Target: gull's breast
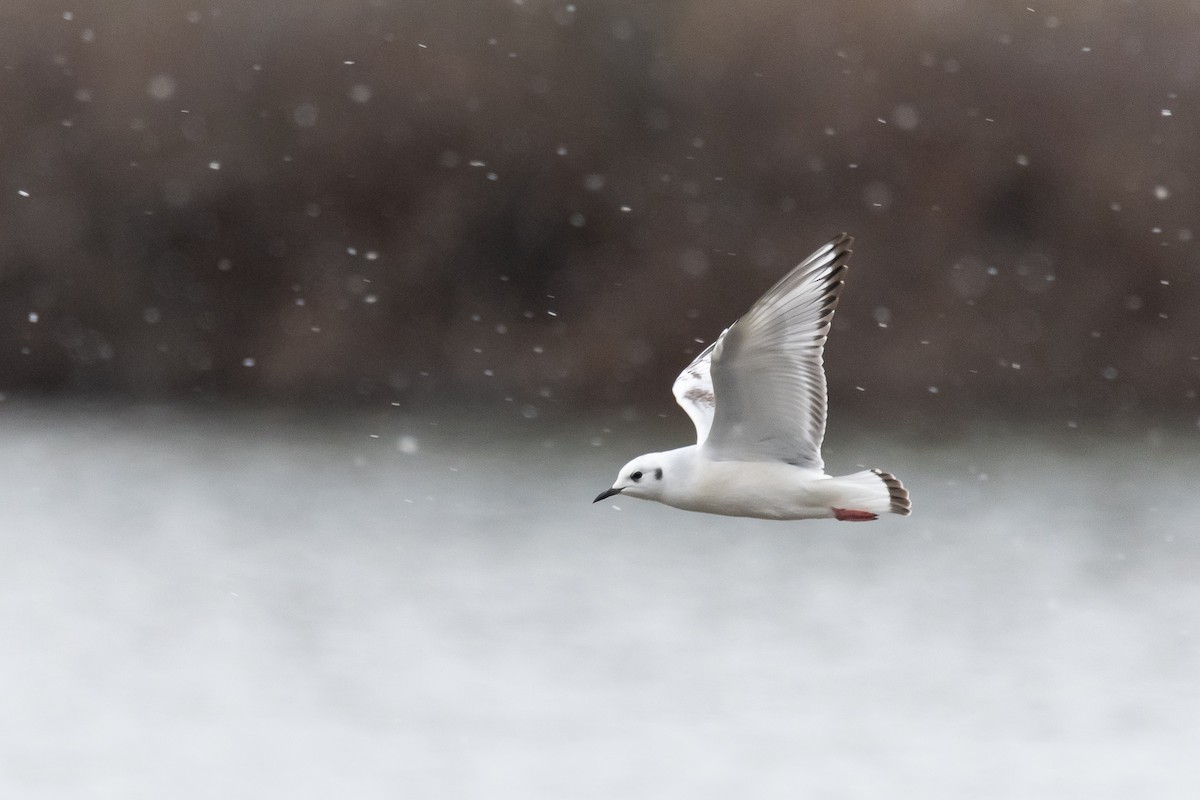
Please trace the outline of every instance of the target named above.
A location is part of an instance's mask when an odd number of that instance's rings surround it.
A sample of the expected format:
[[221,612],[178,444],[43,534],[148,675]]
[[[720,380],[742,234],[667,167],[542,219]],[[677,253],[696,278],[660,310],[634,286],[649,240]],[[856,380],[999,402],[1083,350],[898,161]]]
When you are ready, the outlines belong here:
[[689,479],[663,497],[664,502],[677,508],[713,514],[771,519],[799,519],[832,517],[833,513],[821,485],[829,477],[822,472],[778,462],[714,461],[700,458],[694,463]]

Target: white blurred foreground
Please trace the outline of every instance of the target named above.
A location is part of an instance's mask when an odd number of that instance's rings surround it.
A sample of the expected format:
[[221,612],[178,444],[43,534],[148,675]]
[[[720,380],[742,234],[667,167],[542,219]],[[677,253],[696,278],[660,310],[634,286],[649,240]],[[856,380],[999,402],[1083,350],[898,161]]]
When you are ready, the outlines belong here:
[[1109,443],[1076,430],[1059,438],[984,436],[917,450],[872,431],[860,441],[831,437],[826,459],[835,471],[870,463],[896,471],[913,493],[914,516],[859,525],[830,522],[775,523],[694,515],[631,500],[590,505],[629,456],[687,434],[684,421],[663,440],[592,443],[602,424],[489,426],[454,418],[285,419],[246,413],[36,410],[9,405],[0,416],[5,516],[0,543],[0,796],[26,798],[799,798],[1192,798],[1200,795],[1200,534],[1196,430]]

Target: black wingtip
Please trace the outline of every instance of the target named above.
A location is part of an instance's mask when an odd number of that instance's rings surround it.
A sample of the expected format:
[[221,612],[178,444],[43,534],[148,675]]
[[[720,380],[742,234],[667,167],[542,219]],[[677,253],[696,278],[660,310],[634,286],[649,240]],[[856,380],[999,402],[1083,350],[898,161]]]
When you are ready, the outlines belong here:
[[911,501],[908,493],[901,481],[891,474],[878,469],[871,469],[873,473],[880,477],[888,489],[890,500],[890,512],[900,515],[911,515]]

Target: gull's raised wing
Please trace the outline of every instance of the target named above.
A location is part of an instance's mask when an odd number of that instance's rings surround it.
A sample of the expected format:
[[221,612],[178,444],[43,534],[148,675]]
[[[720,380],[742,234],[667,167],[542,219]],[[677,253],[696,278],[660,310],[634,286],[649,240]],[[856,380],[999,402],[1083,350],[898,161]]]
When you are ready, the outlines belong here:
[[676,401],[690,417],[697,431],[697,445],[704,445],[713,421],[715,400],[710,370],[710,360],[716,341],[702,351],[677,377],[672,388]]
[[[840,292],[853,238],[841,233],[804,260],[764,295],[701,356],[705,358],[716,403],[707,440],[701,435],[704,456],[716,460],[779,461],[824,471],[820,450],[826,422],[826,382],[823,367],[823,349]],[[685,409],[700,428],[693,410]]]

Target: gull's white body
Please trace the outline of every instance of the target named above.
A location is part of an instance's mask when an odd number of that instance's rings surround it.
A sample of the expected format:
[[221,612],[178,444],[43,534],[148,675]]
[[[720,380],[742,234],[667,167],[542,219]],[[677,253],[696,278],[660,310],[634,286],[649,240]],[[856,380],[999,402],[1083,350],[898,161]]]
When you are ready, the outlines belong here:
[[885,512],[907,515],[911,507],[906,490],[893,475],[873,469],[838,477],[826,475],[820,449],[825,430],[826,402],[823,349],[838,298],[852,240],[843,233],[822,247],[784,277],[680,374],[673,388],[676,399],[695,424],[698,444],[638,457],[622,468],[614,485],[595,500],[618,494],[657,501],[681,509],[722,515],[784,520],[826,518],[866,522]]
[[876,473],[867,471],[844,477],[832,477],[821,472],[780,462],[716,461],[705,458],[696,444],[658,454],[665,465],[664,473],[672,476],[657,501],[680,509],[721,515],[783,520],[835,518],[834,508],[855,509],[880,514],[890,511],[889,493],[877,491],[882,482]]

